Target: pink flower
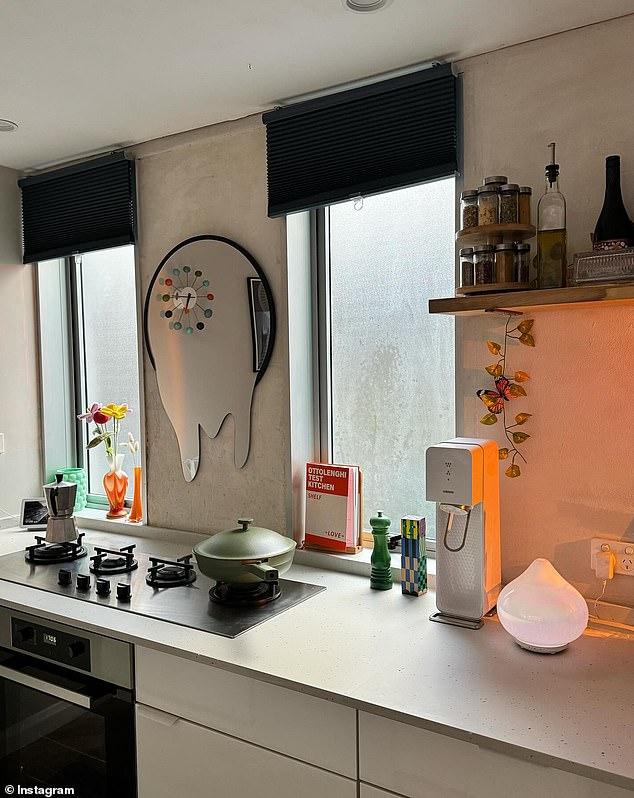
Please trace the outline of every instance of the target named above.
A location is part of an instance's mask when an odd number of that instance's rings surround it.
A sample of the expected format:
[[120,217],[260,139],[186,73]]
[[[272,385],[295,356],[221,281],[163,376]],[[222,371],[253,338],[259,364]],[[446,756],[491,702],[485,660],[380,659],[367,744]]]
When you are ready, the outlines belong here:
[[93,403],[86,413],[78,415],[77,418],[85,421],[88,423],[104,423],[95,420],[95,415],[99,413],[101,407],[99,403]]

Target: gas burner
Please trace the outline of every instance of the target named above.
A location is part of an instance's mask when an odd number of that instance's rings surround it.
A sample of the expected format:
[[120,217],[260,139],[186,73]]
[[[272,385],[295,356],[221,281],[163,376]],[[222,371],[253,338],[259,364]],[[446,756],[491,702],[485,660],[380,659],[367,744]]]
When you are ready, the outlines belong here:
[[44,537],[35,536],[36,543],[26,548],[25,553],[25,559],[32,564],[57,564],[76,560],[86,556],[87,552],[86,548],[82,544],[84,533],[78,534],[77,541],[72,541],[60,543],[47,543]]
[[117,550],[112,550],[95,546],[95,555],[91,557],[90,571],[95,574],[102,575],[113,575],[130,572],[138,568],[138,562],[133,555],[135,543]]
[[173,561],[157,557],[149,557],[150,565],[146,578],[146,583],[152,587],[161,588],[166,588],[182,586],[190,584],[196,580],[197,576],[196,572],[191,564],[192,554],[190,554]]
[[262,606],[278,599],[281,595],[279,581],[243,584],[230,584],[219,582],[209,591],[210,600],[219,604],[236,607],[255,606]]

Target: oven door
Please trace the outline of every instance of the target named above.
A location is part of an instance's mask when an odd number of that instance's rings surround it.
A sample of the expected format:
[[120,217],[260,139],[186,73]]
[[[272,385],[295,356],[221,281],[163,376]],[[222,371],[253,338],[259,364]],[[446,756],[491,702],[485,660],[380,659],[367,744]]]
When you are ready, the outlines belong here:
[[17,795],[19,787],[73,787],[76,798],[133,798],[136,794],[134,731],[134,704],[131,692],[37,659],[0,648],[0,794],[9,793],[8,784]]

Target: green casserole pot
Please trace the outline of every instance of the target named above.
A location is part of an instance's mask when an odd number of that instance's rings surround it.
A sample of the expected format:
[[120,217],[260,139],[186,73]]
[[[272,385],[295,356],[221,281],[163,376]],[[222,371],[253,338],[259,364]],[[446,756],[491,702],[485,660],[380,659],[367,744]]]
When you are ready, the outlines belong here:
[[250,526],[253,519],[238,519],[239,527],[220,532],[197,544],[193,550],[200,571],[207,576],[219,582],[230,584],[242,584],[263,581],[268,582],[275,581],[291,567],[297,542],[269,529]]

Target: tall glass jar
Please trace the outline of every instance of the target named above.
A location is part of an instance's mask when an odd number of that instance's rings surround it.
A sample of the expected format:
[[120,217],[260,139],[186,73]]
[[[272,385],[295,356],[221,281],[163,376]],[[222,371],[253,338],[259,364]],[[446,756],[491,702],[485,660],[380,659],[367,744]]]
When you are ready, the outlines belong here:
[[483,186],[487,186],[491,188],[499,188],[503,185],[508,183],[508,176],[496,175],[498,176],[489,176],[484,178],[483,182]]
[[475,285],[481,285],[492,284],[494,281],[494,249],[493,245],[478,245],[473,248],[474,254],[474,281]]
[[515,244],[515,280],[519,283],[530,283],[530,245],[526,243]]
[[461,213],[461,229],[476,227],[478,224],[478,194],[477,190],[466,190],[461,193],[460,205]]
[[516,184],[505,184],[499,188],[499,220],[500,224],[517,224],[519,216],[518,198],[519,196],[519,186]]
[[519,223],[523,225],[531,225],[531,210],[532,188],[528,186],[519,186],[519,193],[518,201],[519,207]]
[[490,225],[498,224],[498,196],[499,192],[497,187],[482,186],[477,189],[478,195],[478,222],[479,226]]
[[469,287],[474,285],[474,264],[473,260],[474,254],[473,248],[469,247],[460,249],[459,253],[460,269],[460,283],[461,287]]
[[502,243],[495,246],[495,282],[500,283],[510,283],[515,282],[515,244],[511,243]]

